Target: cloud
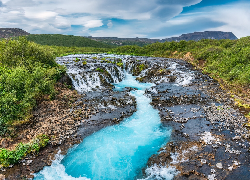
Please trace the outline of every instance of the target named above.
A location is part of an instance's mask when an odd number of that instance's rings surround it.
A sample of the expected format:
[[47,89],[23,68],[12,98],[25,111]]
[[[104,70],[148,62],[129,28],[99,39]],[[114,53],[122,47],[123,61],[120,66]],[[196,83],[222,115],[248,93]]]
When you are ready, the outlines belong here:
[[[201,0],[147,0],[129,0],[125,1],[109,0],[91,0],[93,1],[85,0],[52,0],[54,1],[48,0],[2,0],[0,5],[1,7],[1,12],[0,23],[6,27],[17,27],[22,28],[32,33],[37,32],[43,33],[44,32],[56,33],[60,32],[65,33],[69,33],[71,25],[81,25],[84,27],[80,30],[85,33],[94,32],[90,29],[103,26],[103,19],[109,19],[116,18],[126,20],[135,20],[139,23],[144,23],[152,22],[152,20],[162,21],[166,21],[179,14],[184,6],[195,4],[201,1]],[[113,29],[114,22],[110,21],[105,25],[107,29]],[[136,32],[132,34],[144,34]],[[144,24],[142,28],[145,28]]]
[[185,14],[181,13],[184,7],[193,5],[202,1],[200,0],[129,0],[124,1],[110,0],[52,0],[0,0],[0,21],[1,27],[14,27],[21,28],[31,33],[53,33],[70,34],[86,36],[90,35],[95,36],[137,37],[155,37],[164,38],[184,33],[188,33],[196,31],[214,30],[227,31],[232,31],[237,37],[241,37],[249,35],[250,29],[250,2],[242,1],[232,4],[207,7],[198,9]]
[[[243,2],[245,3],[233,3],[226,5],[214,6],[210,7],[202,8],[195,12],[184,14],[181,15],[166,22],[168,23],[167,27],[171,27],[171,29],[175,29],[178,33],[182,28],[182,33],[187,33],[197,31],[216,31],[233,32],[238,38],[248,36],[250,35],[250,10],[249,12],[250,7],[250,3]],[[193,29],[188,27],[193,26]],[[186,32],[184,30],[186,27]]]
[[250,10],[249,12],[250,7],[250,3],[244,3],[240,4],[234,4],[226,6],[225,6],[218,11],[217,7],[211,14],[211,19],[217,22],[222,22],[225,24],[224,25],[214,28],[208,29],[211,30],[230,31],[234,33],[238,38],[248,36],[250,36]]
[[55,12],[51,11],[35,11],[31,8],[25,8],[25,17],[31,19],[35,19],[43,21],[51,18],[56,18],[57,15],[59,15]]
[[108,20],[107,26],[109,27],[107,28],[112,28],[113,26],[113,24],[111,20]]
[[202,1],[200,0],[187,0],[189,1],[185,0],[157,0],[157,3],[163,5],[171,5],[169,4],[173,5],[177,5],[181,6],[185,7],[183,6],[188,6],[196,4]]
[[101,20],[91,20],[89,21],[88,21],[83,25],[87,28],[93,28],[102,26],[103,24]]

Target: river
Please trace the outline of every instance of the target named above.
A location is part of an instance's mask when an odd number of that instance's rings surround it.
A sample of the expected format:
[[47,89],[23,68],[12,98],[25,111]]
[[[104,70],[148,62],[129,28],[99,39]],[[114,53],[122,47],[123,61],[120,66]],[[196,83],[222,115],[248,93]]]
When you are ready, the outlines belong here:
[[[48,180],[53,179],[90,179],[94,180],[125,179],[143,178],[142,169],[146,167],[148,159],[159,150],[161,146],[167,143],[171,134],[171,129],[167,127],[162,127],[158,111],[150,105],[151,99],[144,95],[145,89],[152,87],[155,84],[149,83],[139,83],[131,74],[125,73],[125,79],[119,83],[114,85],[116,90],[120,90],[125,87],[130,87],[138,89],[131,92],[131,95],[136,96],[137,106],[137,111],[131,116],[118,125],[110,126],[103,129],[85,138],[82,143],[74,147],[64,156],[58,154],[56,159],[50,167],[46,167],[34,177],[37,180],[44,179]],[[166,169],[166,171],[164,179],[172,179],[175,170],[172,168]]]

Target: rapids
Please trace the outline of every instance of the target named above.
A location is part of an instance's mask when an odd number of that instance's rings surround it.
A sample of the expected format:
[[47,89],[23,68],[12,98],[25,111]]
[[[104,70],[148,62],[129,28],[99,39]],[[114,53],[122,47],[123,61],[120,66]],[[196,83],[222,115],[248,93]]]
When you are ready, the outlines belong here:
[[[95,180],[106,179],[134,179],[143,178],[142,169],[147,167],[147,162],[150,157],[158,151],[161,147],[167,143],[170,138],[171,132],[170,128],[161,126],[160,118],[157,110],[150,105],[151,99],[144,95],[145,90],[155,85],[151,83],[139,83],[132,75],[125,72],[125,79],[119,83],[115,84],[115,90],[120,90],[126,87],[130,87],[138,89],[131,92],[131,95],[135,96],[137,101],[137,111],[131,116],[118,125],[110,126],[103,129],[85,138],[82,143],[71,148],[65,156],[58,154],[57,158],[50,167],[46,167],[34,176],[36,180],[44,179],[48,180],[53,179],[90,179]],[[169,168],[170,169],[165,168],[165,173],[159,174],[164,169],[154,170],[154,174],[165,179],[172,179],[176,170]]]

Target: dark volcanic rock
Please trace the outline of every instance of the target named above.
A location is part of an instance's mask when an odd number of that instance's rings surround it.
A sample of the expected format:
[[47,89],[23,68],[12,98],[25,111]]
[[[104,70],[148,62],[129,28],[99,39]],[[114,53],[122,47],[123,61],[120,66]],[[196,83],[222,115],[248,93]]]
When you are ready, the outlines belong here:
[[22,36],[28,35],[31,34],[19,28],[0,28],[0,38],[9,38],[11,37]]
[[[137,79],[143,82],[149,82],[157,84],[146,91],[146,94],[152,98],[152,104],[159,112],[163,126],[168,126],[172,127],[172,132],[170,142],[149,159],[148,164],[149,169],[156,166],[159,168],[175,167],[179,173],[175,176],[174,180],[199,179],[236,179],[237,176],[244,180],[248,180],[250,175],[249,156],[249,143],[247,139],[249,132],[243,125],[247,120],[234,106],[234,102],[220,87],[218,83],[209,77],[194,69],[188,64],[182,61],[174,59],[158,59],[154,60],[149,58],[145,62],[145,57],[143,61],[137,61],[136,63],[148,64],[149,69],[140,73]],[[160,69],[170,70],[169,74],[166,74],[157,76],[155,72]],[[149,175],[145,169],[145,178]],[[131,71],[136,69],[130,66]],[[176,76],[176,78],[171,79],[171,76]]]

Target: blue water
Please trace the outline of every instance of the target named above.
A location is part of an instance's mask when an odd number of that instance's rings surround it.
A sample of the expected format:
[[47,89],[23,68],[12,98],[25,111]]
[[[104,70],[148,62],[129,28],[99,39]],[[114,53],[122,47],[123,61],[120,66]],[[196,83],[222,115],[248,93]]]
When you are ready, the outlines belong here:
[[66,156],[58,156],[57,160],[53,162],[52,166],[46,167],[36,175],[35,180],[45,179],[47,180],[54,179],[79,179],[106,180],[119,179],[124,180],[128,179],[131,180],[141,175],[141,169],[145,167],[150,156],[154,154],[169,140],[170,134],[170,129],[162,127],[158,111],[149,104],[151,100],[143,95],[145,89],[153,86],[153,84],[147,83],[138,83],[133,76],[127,73],[125,80],[115,85],[117,90],[127,87],[134,87],[139,89],[131,92],[131,95],[135,96],[137,101],[137,111],[131,116],[118,125],[107,127],[85,138],[82,143],[70,150]]

